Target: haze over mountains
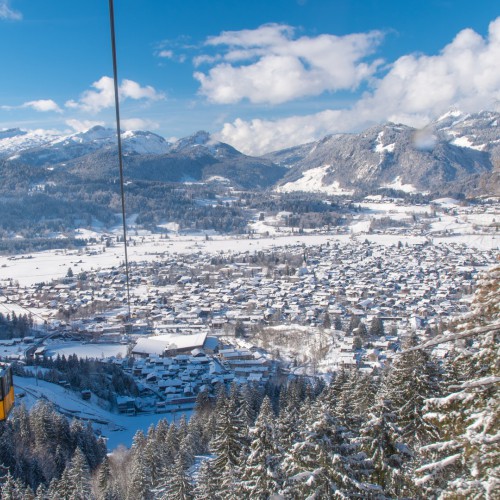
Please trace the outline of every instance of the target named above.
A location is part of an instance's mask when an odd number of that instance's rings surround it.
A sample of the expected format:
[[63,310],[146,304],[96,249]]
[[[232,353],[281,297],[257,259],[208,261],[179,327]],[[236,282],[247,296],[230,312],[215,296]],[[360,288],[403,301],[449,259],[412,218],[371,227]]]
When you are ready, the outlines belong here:
[[[275,189],[282,192],[309,191],[351,195],[356,192],[373,192],[385,188],[411,193],[436,193],[497,194],[499,186],[500,152],[499,113],[487,111],[475,114],[465,114],[455,111],[446,114],[422,130],[391,123],[375,126],[357,134],[335,134],[312,143],[270,153],[262,157],[253,157],[242,154],[230,145],[213,140],[209,134],[201,131],[171,144],[155,133],[144,131],[129,131],[122,134],[126,179],[165,182],[222,182],[235,187],[252,190]],[[27,132],[16,129],[0,131],[0,160],[3,171],[23,167],[29,169],[40,183],[48,176],[55,183],[58,177],[76,176],[81,179],[104,180],[117,176],[115,131],[98,126],[83,132],[62,136],[39,132]]]

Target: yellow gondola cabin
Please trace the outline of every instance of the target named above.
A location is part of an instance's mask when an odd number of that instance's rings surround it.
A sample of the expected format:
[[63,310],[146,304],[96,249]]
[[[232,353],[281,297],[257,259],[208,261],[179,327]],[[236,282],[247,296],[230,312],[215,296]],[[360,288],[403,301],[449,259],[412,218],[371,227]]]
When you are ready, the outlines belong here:
[[12,373],[12,369],[10,365],[4,363],[0,363],[0,421],[6,420],[11,410],[14,405],[14,390]]

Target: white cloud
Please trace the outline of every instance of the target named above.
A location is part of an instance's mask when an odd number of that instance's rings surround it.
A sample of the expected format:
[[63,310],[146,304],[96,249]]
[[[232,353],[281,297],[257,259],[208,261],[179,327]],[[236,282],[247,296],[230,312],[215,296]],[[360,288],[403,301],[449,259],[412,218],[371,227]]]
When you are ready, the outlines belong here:
[[500,72],[497,65],[500,60],[500,17],[490,24],[488,37],[484,38],[470,29],[463,30],[438,54],[433,56],[421,55],[409,55],[399,58],[384,77],[376,82],[374,91],[359,102],[353,111],[373,120],[387,119],[411,124],[420,125],[441,114],[453,106],[466,111],[474,111],[490,108],[500,100]]
[[141,99],[151,100],[154,101],[164,99],[164,95],[161,93],[156,91],[152,86],[148,86],[142,87],[138,83],[131,80],[123,79],[119,89],[120,98],[129,98],[138,100]]
[[31,108],[37,111],[42,112],[56,112],[61,113],[62,111],[60,107],[58,106],[56,102],[51,99],[42,99],[38,100],[26,102],[20,107],[25,108]]
[[[213,102],[229,104],[246,99],[254,103],[265,103],[278,104],[302,97],[319,95],[326,91],[335,91],[345,89],[355,89],[364,80],[373,75],[381,61],[369,63],[362,61],[373,52],[382,39],[382,34],[376,31],[342,36],[324,34],[319,36],[294,38],[294,30],[290,26],[274,24],[270,24],[251,30],[224,32],[220,36],[209,38],[206,43],[207,46],[225,47],[225,52],[222,56],[223,61],[217,64],[206,73],[195,71],[194,76],[201,84],[200,93]],[[194,61],[196,65],[203,63],[215,63],[216,59],[205,56],[199,56]]]
[[157,53],[158,57],[165,58],[173,58],[174,55],[172,50],[162,50]]
[[[96,113],[106,108],[114,106],[114,86],[113,79],[105,75],[91,85],[96,90],[88,90],[83,93],[78,101],[70,100],[65,103],[66,107],[80,110],[92,113]],[[164,98],[163,94],[157,91],[151,86],[142,87],[139,83],[131,80],[124,79],[119,87],[120,100],[132,99],[137,100],[144,99],[150,101],[156,101]]]
[[0,0],[0,19],[9,20],[21,20],[22,18],[22,13],[11,8],[10,8],[8,0]]
[[[268,120],[254,119],[250,121],[245,121],[238,118],[232,123],[225,123],[221,131],[213,136],[219,140],[230,144],[240,151],[248,154],[259,155],[276,150],[313,141],[334,131],[340,131],[340,127],[345,125],[342,119],[342,111],[334,110],[326,110],[315,114],[303,116],[294,116],[278,120]],[[336,130],[334,124],[338,124]]]
[[156,130],[160,127],[159,123],[151,120],[138,118],[130,118],[121,120],[121,128],[125,130]]
[[82,132],[87,130],[95,126],[103,126],[106,124],[102,121],[81,120],[75,119],[68,119],[65,123],[75,131],[78,132]]
[[247,153],[258,154],[310,141],[332,133],[353,131],[374,123],[390,121],[421,127],[451,108],[456,108],[468,112],[494,108],[500,101],[500,72],[497,65],[500,60],[500,17],[490,23],[488,36],[484,38],[470,29],[463,30],[437,55],[412,54],[401,57],[392,64],[385,75],[377,79],[372,79],[372,90],[366,93],[348,109],[324,111],[320,113],[302,116],[294,116],[278,120],[256,120],[246,121],[239,119],[224,125],[218,136],[222,140]]
[[0,109],[7,110],[14,110],[26,108],[30,108],[36,111],[41,112],[55,112],[62,113],[61,109],[56,102],[50,99],[41,99],[39,100],[29,101],[22,104],[23,105],[16,106],[4,105],[0,106]]

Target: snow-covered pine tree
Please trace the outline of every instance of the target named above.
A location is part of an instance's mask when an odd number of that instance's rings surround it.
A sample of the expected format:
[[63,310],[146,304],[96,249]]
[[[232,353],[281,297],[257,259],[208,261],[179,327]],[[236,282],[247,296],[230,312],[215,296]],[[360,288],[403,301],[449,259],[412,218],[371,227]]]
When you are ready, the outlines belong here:
[[352,417],[359,425],[368,418],[369,412],[372,408],[375,402],[375,398],[377,391],[378,384],[376,378],[373,374],[364,374],[357,370],[353,370],[351,374],[352,379],[351,383],[352,399]]
[[140,455],[145,467],[149,472],[151,488],[153,488],[157,486],[160,479],[161,470],[163,462],[160,449],[157,444],[154,433],[148,432],[147,441]]
[[85,426],[78,420],[74,419],[70,426],[70,433],[72,440],[75,444],[83,453],[87,461],[90,471],[93,471],[101,462],[106,454],[107,449],[104,440],[100,439],[96,439],[92,426],[90,422]]
[[241,461],[241,456],[244,443],[243,425],[238,416],[238,413],[229,398],[223,396],[222,403],[219,399],[216,406],[215,425],[214,437],[210,443],[210,447],[215,456],[212,460],[212,466],[216,477],[221,498],[231,498],[237,486]]
[[166,419],[162,419],[158,421],[155,432],[155,440],[159,443],[163,443],[166,439],[166,438],[168,431],[169,425],[167,420]]
[[128,500],[137,499],[145,500],[151,498],[152,481],[150,472],[147,466],[147,460],[144,455],[145,450],[148,443],[147,437],[140,428],[134,435],[131,448],[128,455],[127,474],[126,478],[127,483],[127,487],[126,491]]
[[408,350],[419,341],[413,335],[403,346],[403,352],[397,355],[383,380],[380,395],[383,399],[390,400],[397,417],[396,423],[400,427],[403,440],[412,451],[418,452],[419,448],[433,440],[437,435],[435,426],[423,418],[425,399],[438,395],[439,387],[439,371],[436,363],[429,354],[422,350]]
[[72,459],[65,471],[63,477],[66,482],[67,500],[89,500],[93,497],[91,491],[90,476],[90,472],[87,460],[81,449],[78,446],[75,451]]
[[427,492],[431,492],[441,499],[499,499],[500,483],[500,399],[499,395],[500,373],[499,341],[500,337],[500,264],[481,275],[472,305],[471,313],[458,322],[453,333],[445,334],[443,340],[468,343],[463,348],[457,347],[452,352],[453,357],[449,363],[456,383],[450,383],[444,396],[429,398],[426,403],[424,418],[438,428],[441,438],[421,449],[423,463],[417,471],[417,482]]
[[396,424],[397,416],[393,410],[391,401],[379,398],[369,414],[368,420],[361,429],[361,439],[362,447],[371,463],[373,469],[370,476],[370,480],[381,487],[384,493],[391,498],[403,498],[412,496],[411,478],[404,466],[413,456],[402,440],[400,428]]
[[384,335],[385,335],[384,327],[382,319],[378,316],[374,316],[370,324],[369,334],[374,337],[380,337]]
[[201,464],[197,476],[196,484],[194,490],[194,498],[197,500],[203,500],[212,499],[217,500],[221,497],[218,494],[218,482],[214,472],[212,460],[206,459]]
[[129,478],[127,492],[127,500],[150,500],[153,498],[152,491],[152,485],[150,473],[146,465],[146,462],[143,458],[142,451],[137,450],[132,456],[132,458],[129,470]]
[[46,500],[47,498],[47,490],[46,486],[42,483],[41,483],[36,490],[35,499],[36,500]]
[[254,427],[250,431],[251,442],[250,447],[250,453],[246,460],[242,473],[242,490],[247,497],[254,499],[260,499],[264,500],[278,493],[282,482],[279,468],[280,462],[280,451],[277,447],[277,441],[274,426],[275,415],[273,411],[270,399],[266,396],[261,406],[260,412]]
[[279,445],[282,450],[289,450],[294,442],[295,442],[299,435],[299,424],[301,423],[299,411],[291,406],[284,406],[281,410],[278,418],[275,431],[277,440]]
[[178,453],[173,465],[174,466],[164,469],[163,481],[164,485],[158,491],[158,495],[154,496],[160,500],[189,500],[194,499],[193,486],[187,472],[188,465],[185,462],[183,453]]
[[179,448],[179,442],[176,425],[174,423],[171,423],[166,436],[166,440],[163,445],[159,444],[159,450],[161,454],[161,462],[163,465],[173,463],[176,455]]
[[17,481],[13,478],[9,470],[6,475],[2,479],[0,486],[0,494],[1,492],[0,498],[3,500],[17,500],[22,494],[22,490],[20,491],[19,485]]
[[329,410],[329,404],[321,395],[314,405],[300,439],[285,456],[283,463],[283,468],[286,478],[284,487],[281,493],[287,498],[299,499],[306,498],[348,498],[352,497],[371,498],[378,493],[381,489],[363,480],[370,474],[370,468],[365,455],[359,452],[357,444],[349,439],[344,433],[345,428],[340,426]]
[[98,493],[100,498],[104,498],[105,494],[109,487],[111,482],[111,470],[109,461],[108,457],[105,457],[98,470],[97,475],[97,483]]

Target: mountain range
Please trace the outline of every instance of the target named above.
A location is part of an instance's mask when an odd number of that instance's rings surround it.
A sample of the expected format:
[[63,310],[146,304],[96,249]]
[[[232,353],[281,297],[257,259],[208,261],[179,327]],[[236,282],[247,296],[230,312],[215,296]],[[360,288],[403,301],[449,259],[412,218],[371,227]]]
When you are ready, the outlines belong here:
[[[260,157],[247,156],[229,145],[215,140],[206,132],[201,131],[172,143],[154,133],[145,131],[126,131],[122,135],[126,179],[162,182],[217,182],[248,190],[274,189],[281,192],[310,191],[350,195],[356,192],[375,192],[383,188],[410,193],[435,193],[498,194],[500,185],[500,154],[499,113],[488,111],[472,114],[454,111],[444,115],[422,130],[399,124],[388,123],[375,126],[359,133],[330,135],[318,141],[270,153]],[[97,125],[87,131],[63,136],[42,132],[28,132],[18,129],[0,130],[0,166],[3,170],[24,167],[36,174],[37,182],[62,177],[96,181],[117,178],[116,132]]]

